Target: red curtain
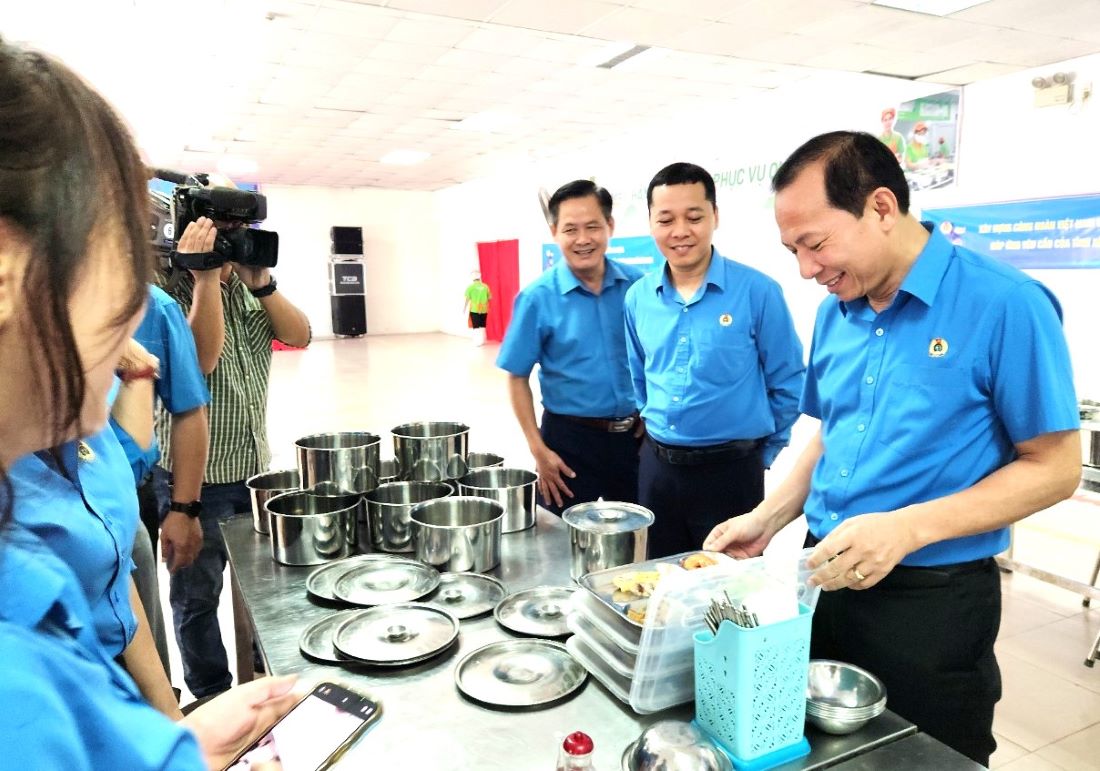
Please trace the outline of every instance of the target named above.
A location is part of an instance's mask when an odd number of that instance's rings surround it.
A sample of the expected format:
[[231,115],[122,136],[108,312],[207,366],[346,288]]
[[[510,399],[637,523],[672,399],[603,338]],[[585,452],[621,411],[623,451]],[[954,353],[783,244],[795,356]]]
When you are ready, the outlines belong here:
[[494,241],[477,243],[481,278],[490,288],[491,296],[488,316],[486,322],[486,340],[498,342],[502,341],[511,319],[514,300],[519,290],[519,240]]

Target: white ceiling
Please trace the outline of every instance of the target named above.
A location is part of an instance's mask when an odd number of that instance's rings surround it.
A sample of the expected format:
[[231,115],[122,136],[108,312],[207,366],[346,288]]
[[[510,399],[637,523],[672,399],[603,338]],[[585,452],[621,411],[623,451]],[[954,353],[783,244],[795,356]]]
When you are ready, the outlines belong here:
[[[871,5],[869,0],[698,0],[680,5],[666,0],[194,0],[172,4],[157,0],[41,1],[4,12],[0,34],[48,50],[66,60],[120,107],[152,164],[190,170],[222,169],[232,177],[272,183],[434,190],[502,169],[518,159],[543,160],[617,138],[625,127],[800,85],[828,70],[878,74],[933,83],[960,84],[1100,52],[1100,3],[1096,0],[993,0],[943,19]],[[611,70],[594,67],[620,51],[610,45],[624,40],[654,48]],[[458,121],[488,110],[508,118],[490,133],[463,130]],[[397,148],[431,152],[429,160],[413,166],[383,165],[378,159]]]

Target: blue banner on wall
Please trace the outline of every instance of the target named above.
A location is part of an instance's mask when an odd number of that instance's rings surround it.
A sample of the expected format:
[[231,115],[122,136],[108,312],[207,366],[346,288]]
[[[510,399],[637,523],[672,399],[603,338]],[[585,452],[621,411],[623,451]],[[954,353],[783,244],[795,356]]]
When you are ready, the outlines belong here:
[[[646,273],[663,264],[664,259],[651,236],[638,236],[634,237],[611,238],[606,254],[607,258],[621,263],[633,265]],[[563,258],[562,252],[556,243],[543,243],[542,248],[542,266],[545,270],[559,263]]]
[[922,210],[922,218],[935,222],[942,232],[955,243],[1021,268],[1100,268],[1100,194],[993,204]]

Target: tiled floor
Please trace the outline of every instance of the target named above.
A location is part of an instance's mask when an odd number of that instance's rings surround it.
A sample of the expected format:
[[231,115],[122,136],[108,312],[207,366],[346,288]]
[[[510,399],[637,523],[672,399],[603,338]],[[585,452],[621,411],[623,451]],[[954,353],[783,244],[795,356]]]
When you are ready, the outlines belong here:
[[[294,467],[293,441],[302,435],[329,430],[368,430],[383,436],[383,455],[392,454],[387,433],[391,427],[410,420],[457,420],[471,425],[470,449],[502,454],[508,464],[531,467],[528,451],[510,411],[504,374],[493,366],[496,346],[474,347],[468,340],[439,334],[377,337],[316,342],[306,351],[279,352],[274,355],[269,407],[269,431],[274,453],[273,468]],[[1080,596],[1017,573],[1004,577],[1004,614],[997,648],[1004,682],[1004,697],[997,710],[994,728],[1000,745],[991,766],[1016,771],[1055,769],[1100,769],[1100,666],[1090,670],[1081,663],[1100,629],[1100,609],[1083,609]],[[1016,527],[1016,559],[1085,582],[1100,549],[1100,496],[1084,495],[1028,519]],[[796,523],[779,535],[775,548],[795,548],[801,541],[803,529]],[[773,485],[793,462],[795,453],[787,450],[768,477]],[[797,447],[814,431],[806,420],[795,427],[793,444]],[[222,601],[224,639],[232,641],[228,593]],[[172,645],[174,683],[182,685],[177,653]],[[166,606],[166,579],[162,587]]]

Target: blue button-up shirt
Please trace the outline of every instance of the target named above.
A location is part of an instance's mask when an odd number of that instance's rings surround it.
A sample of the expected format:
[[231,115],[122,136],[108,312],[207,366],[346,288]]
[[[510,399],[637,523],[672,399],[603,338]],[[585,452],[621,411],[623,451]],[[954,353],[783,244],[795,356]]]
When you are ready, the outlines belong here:
[[[185,413],[209,403],[210,395],[198,361],[193,335],[178,303],[158,287],[150,285],[146,312],[133,337],[160,361],[159,376],[154,385],[155,393],[169,415]],[[142,450],[112,417],[110,424],[125,452],[137,483],[141,482],[160,458],[160,451],[155,438],[148,449]]]
[[680,297],[665,270],[649,274],[630,289],[625,304],[629,363],[637,402],[649,434],[662,443],[684,446],[706,446],[738,439],[764,439],[763,460],[767,467],[789,441],[791,428],[798,416],[798,401],[804,378],[803,350],[778,283],[758,271],[721,256],[715,248],[704,282],[688,302]]
[[[934,230],[889,308],[876,314],[864,298],[846,303],[827,297],[818,312],[802,409],[807,414],[821,419],[824,454],[815,468],[805,511],[811,532],[821,539],[847,518],[870,512],[886,512],[965,490],[1016,458],[1015,444],[1047,433],[1078,428],[1079,420],[1069,356],[1061,325],[1061,309],[1055,297],[1042,285],[1016,269],[954,246]],[[901,564],[925,567],[990,557],[1008,547],[1008,529],[934,543],[907,556]]]
[[643,275],[637,268],[605,259],[605,273],[600,295],[592,294],[563,261],[540,276],[517,296],[511,321],[497,360],[497,366],[519,377],[527,377],[536,363],[540,364],[539,377],[543,407],[553,413],[584,417],[621,417],[633,414],[635,407],[630,376],[627,366],[623,313],[623,304],[627,289]]
[[132,680],[113,661],[97,640],[87,602],[73,570],[36,536],[16,524],[10,524],[0,540],[0,659],[4,667],[0,690],[0,744],[4,768],[111,769],[206,769],[195,736],[149,706],[137,691]]
[[13,521],[38,537],[74,571],[91,608],[95,631],[106,650],[114,657],[126,648],[136,631],[136,620],[130,604],[130,581],[134,565],[131,556],[139,519],[138,504],[131,471],[122,448],[109,427],[83,441],[86,449],[78,453],[78,442],[68,442],[60,450],[62,468],[50,454],[43,452],[27,455],[16,461],[8,472],[14,494]]

